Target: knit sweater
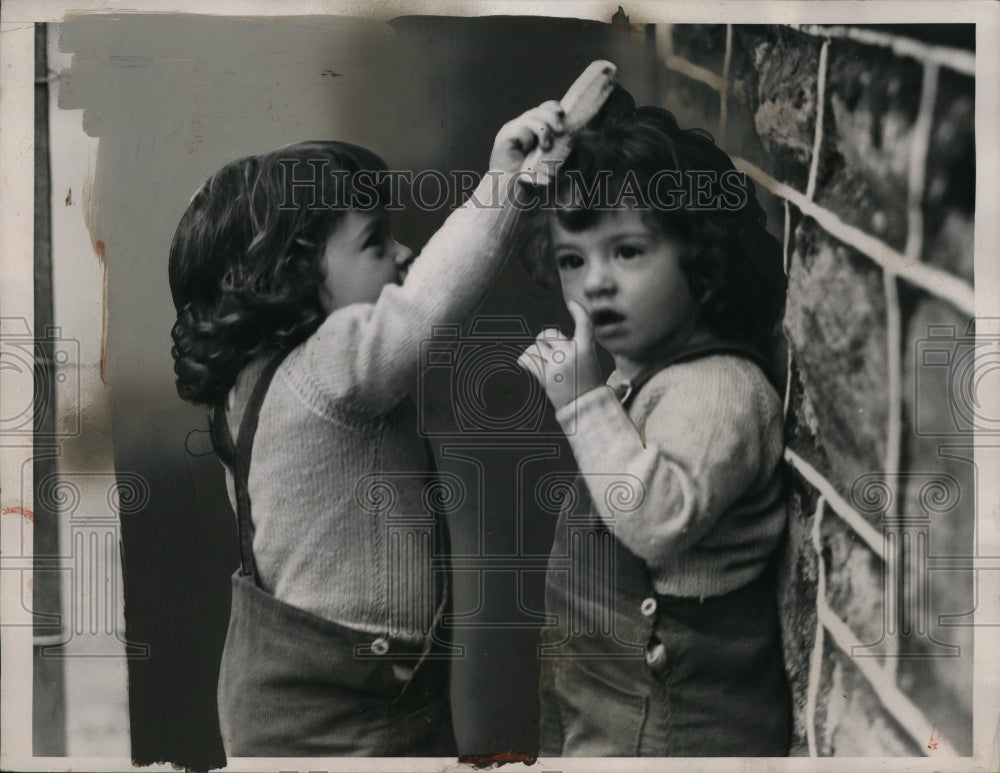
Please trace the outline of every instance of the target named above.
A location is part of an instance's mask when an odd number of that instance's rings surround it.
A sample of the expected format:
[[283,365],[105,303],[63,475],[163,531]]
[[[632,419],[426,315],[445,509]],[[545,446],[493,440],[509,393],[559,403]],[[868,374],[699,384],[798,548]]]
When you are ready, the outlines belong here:
[[[703,597],[726,594],[761,575],[785,528],[786,514],[782,491],[782,406],[775,391],[757,365],[739,356],[714,355],[668,366],[644,385],[627,413],[607,385],[590,390],[557,411],[556,417],[565,431],[598,515],[613,531],[615,537],[650,567],[657,592],[674,596]],[[613,373],[609,387],[621,381]]]
[[[277,371],[261,408],[248,482],[255,533],[253,547],[261,587],[286,603],[356,629],[416,642],[427,632],[441,580],[430,567],[430,539],[408,551],[390,531],[400,515],[411,523],[433,523],[422,498],[433,465],[418,429],[416,406],[409,396],[418,382],[420,341],[431,336],[433,325],[462,322],[481,301],[502,266],[517,210],[507,200],[507,178],[486,178],[466,204],[452,214],[425,246],[402,285],[386,285],[375,303],[356,304],[334,310],[315,333],[288,355]],[[262,363],[258,360],[244,368],[229,396],[229,425],[235,434]],[[235,507],[235,492],[229,475],[230,498]]]

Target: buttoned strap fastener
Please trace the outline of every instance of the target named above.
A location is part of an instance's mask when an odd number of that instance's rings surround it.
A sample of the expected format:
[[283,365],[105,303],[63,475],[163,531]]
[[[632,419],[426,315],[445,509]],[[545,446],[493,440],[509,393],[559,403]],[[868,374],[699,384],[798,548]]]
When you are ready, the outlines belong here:
[[638,393],[650,379],[663,369],[672,365],[714,355],[724,354],[744,357],[755,363],[771,381],[771,366],[763,356],[754,348],[744,343],[735,341],[710,341],[688,346],[679,350],[672,356],[657,362],[642,371],[629,382],[624,382],[615,386],[614,391],[620,402],[627,409]]

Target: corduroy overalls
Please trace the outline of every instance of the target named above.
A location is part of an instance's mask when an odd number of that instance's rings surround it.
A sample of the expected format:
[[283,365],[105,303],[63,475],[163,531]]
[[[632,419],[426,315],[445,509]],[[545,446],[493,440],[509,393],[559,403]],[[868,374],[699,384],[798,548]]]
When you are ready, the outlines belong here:
[[[215,409],[212,422],[213,440],[218,454],[233,472],[242,567],[232,577],[232,606],[218,683],[220,722],[226,754],[234,756],[451,756],[456,752],[449,707],[447,644],[441,633],[441,621],[448,606],[450,581],[445,578],[433,625],[421,647],[386,636],[372,640],[372,635],[335,623],[281,601],[260,587],[252,548],[254,531],[247,483],[258,415],[271,380],[284,354],[272,358],[253,389],[234,446],[222,408]],[[436,556],[448,556],[447,526],[442,516],[435,517]]]
[[[542,630],[540,695],[541,707],[541,755],[549,756],[786,756],[791,730],[790,694],[784,670],[773,572],[769,570],[747,585],[725,595],[700,599],[657,594],[648,565],[625,547],[596,513],[584,480],[577,475],[573,507],[563,509],[558,519],[546,582],[546,612],[558,622]],[[683,350],[670,360],[638,376],[622,399],[626,409],[647,380],[667,365],[713,354],[733,354],[747,357],[764,366],[756,351],[737,343],[713,343]]]

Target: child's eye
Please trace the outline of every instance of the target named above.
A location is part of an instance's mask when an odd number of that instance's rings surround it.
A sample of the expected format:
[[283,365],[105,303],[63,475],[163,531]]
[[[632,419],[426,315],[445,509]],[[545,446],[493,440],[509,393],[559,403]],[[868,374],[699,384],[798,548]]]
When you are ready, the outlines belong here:
[[370,249],[377,249],[380,251],[384,248],[386,241],[384,230],[379,228],[371,232],[365,241],[362,247],[362,251]]
[[582,257],[576,254],[568,253],[557,255],[556,260],[557,265],[560,270],[567,270],[578,269],[583,265],[583,261]]
[[640,256],[643,252],[642,248],[635,245],[623,244],[617,247],[617,256],[627,260]]

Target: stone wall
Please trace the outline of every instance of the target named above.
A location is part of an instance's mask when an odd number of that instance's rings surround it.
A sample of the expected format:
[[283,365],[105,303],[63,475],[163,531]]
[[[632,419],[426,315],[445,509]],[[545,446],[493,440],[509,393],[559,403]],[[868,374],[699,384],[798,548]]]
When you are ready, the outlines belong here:
[[683,125],[707,128],[755,183],[775,235],[783,240],[789,284],[784,329],[788,341],[787,438],[791,515],[780,588],[786,660],[795,699],[794,755],[868,756],[972,753],[972,613],[977,601],[969,556],[974,555],[974,467],[970,461],[976,385],[971,379],[969,326],[973,311],[972,240],[975,181],[973,32],[967,24],[949,41],[916,39],[917,28],[899,29],[682,25],[656,27],[653,36],[662,65],[663,101]]

